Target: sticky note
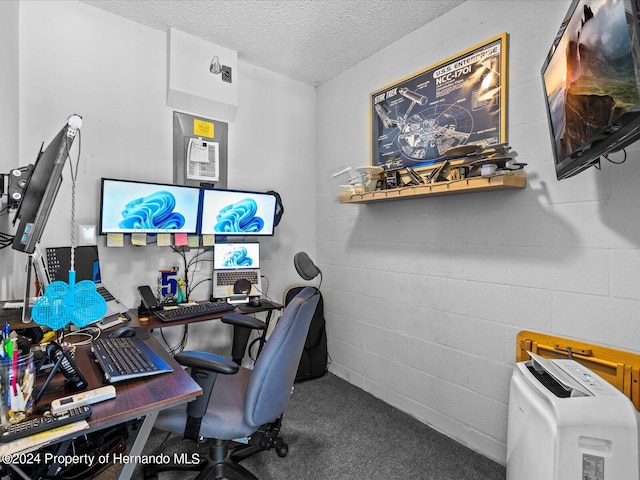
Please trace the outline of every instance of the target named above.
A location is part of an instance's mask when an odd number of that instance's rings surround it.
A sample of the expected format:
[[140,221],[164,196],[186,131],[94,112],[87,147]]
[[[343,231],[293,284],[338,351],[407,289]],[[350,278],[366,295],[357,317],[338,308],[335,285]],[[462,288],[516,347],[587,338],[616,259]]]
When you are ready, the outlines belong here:
[[200,245],[200,237],[197,235],[188,235],[188,246],[191,248],[198,248]]
[[167,233],[158,233],[157,236],[157,245],[160,246],[171,246],[171,235]]
[[146,237],[146,233],[133,233],[131,236],[131,244],[134,245],[141,246],[145,246],[147,242]]
[[123,247],[124,245],[124,234],[118,233],[111,233],[107,234],[107,246],[110,247]]
[[188,237],[186,233],[178,233],[174,234],[174,242],[176,246],[184,246],[188,245]]
[[215,244],[215,235],[211,234],[204,234],[206,235],[202,235],[202,242],[203,246],[214,246]]

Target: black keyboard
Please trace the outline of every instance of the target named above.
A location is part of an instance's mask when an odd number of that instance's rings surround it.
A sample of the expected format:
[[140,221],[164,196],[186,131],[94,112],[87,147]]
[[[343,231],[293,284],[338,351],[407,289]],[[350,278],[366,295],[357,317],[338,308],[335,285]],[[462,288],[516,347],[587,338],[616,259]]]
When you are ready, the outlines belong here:
[[205,302],[197,304],[182,306],[167,310],[160,310],[153,313],[163,322],[168,322],[187,319],[200,316],[221,313],[235,309],[235,306],[224,301],[219,301],[215,302]]
[[139,337],[120,337],[118,338],[100,338],[91,341],[93,352],[105,375],[105,379],[111,383],[119,381],[143,377],[173,371],[172,367],[165,362],[160,355],[156,352]]
[[53,414],[40,417],[3,427],[0,431],[0,442],[8,442],[29,436],[71,423],[86,419],[91,416],[92,410],[90,406],[86,405],[79,407],[73,408],[57,414]]

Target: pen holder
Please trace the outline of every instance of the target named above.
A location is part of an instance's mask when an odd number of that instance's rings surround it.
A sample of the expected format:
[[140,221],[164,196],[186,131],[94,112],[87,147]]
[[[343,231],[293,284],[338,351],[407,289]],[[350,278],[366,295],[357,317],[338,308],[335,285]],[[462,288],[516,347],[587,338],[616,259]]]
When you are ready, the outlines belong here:
[[31,351],[29,354],[17,356],[14,360],[7,357],[0,359],[0,393],[1,397],[0,406],[0,422],[3,426],[8,424],[17,423],[25,419],[31,414],[34,405],[33,396],[35,377],[35,373],[33,357],[33,353]]

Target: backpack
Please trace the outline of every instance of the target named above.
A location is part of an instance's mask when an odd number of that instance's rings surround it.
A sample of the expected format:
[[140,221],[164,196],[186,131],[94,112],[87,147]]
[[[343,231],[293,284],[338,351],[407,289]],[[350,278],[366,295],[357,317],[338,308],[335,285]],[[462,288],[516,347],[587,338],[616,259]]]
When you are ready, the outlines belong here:
[[[327,372],[328,356],[327,345],[326,328],[324,314],[323,299],[320,292],[320,298],[313,316],[298,369],[295,380],[296,382],[321,377]],[[286,293],[285,298],[285,307],[305,286],[299,286],[290,288]]]

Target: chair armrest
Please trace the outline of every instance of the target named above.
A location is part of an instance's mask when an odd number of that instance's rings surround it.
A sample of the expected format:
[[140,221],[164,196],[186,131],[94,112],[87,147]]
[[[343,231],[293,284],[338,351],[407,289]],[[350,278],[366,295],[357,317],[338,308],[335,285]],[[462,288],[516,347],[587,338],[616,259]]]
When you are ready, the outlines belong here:
[[178,353],[174,356],[175,360],[180,364],[184,366],[225,374],[233,374],[237,373],[239,366],[234,362],[223,357],[211,353],[198,351],[187,351]]
[[231,313],[222,317],[221,322],[228,324],[232,324],[234,328],[232,350],[232,357],[234,362],[240,365],[244,356],[249,338],[252,330],[265,330],[266,324],[262,321],[252,316],[235,313]]
[[262,321],[254,317],[247,315],[236,313],[231,313],[223,316],[220,320],[224,323],[231,324],[235,326],[239,326],[254,329],[262,330],[266,328],[266,324]]
[[198,397],[187,404],[187,417],[184,432],[184,437],[196,441],[199,436],[199,432],[201,421],[206,412],[207,408],[212,392],[218,374],[234,374],[238,372],[239,367],[236,363],[214,354],[206,352],[196,351],[178,352],[174,357],[177,362],[182,365],[191,368],[191,377],[201,388],[203,393]]

